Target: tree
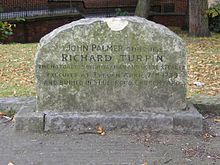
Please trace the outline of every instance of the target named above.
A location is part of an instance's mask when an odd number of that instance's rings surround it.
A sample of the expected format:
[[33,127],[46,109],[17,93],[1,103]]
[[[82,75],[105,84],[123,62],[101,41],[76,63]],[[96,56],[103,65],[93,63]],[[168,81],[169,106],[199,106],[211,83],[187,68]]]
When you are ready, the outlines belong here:
[[151,0],[138,0],[137,7],[136,5],[135,15],[141,17],[147,18],[149,15],[150,8],[150,4]]
[[189,0],[189,35],[192,36],[201,37],[205,37],[210,36],[210,32],[208,26],[208,17],[206,16],[206,12],[208,8],[208,1],[206,0]]

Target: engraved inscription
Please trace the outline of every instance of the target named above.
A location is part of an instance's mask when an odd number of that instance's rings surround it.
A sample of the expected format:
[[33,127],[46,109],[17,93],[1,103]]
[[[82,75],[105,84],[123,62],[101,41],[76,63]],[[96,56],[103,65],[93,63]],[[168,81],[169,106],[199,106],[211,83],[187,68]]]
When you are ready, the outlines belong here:
[[[60,65],[55,65],[51,64],[43,65],[38,65],[37,67],[43,70],[43,73],[46,74],[46,80],[40,81],[43,86],[56,86],[63,85],[71,87],[72,86],[115,86],[115,87],[127,85],[132,86],[134,85],[139,86],[165,86],[178,84],[178,82],[172,81],[178,77],[178,71],[184,70],[186,68],[180,68],[180,66],[175,65],[171,65],[164,63],[165,59],[162,48],[153,47],[149,47],[151,48],[140,46],[124,47],[121,45],[99,45],[95,44],[87,45],[75,45],[67,44],[62,47],[62,49],[65,53],[60,54],[60,60],[66,64]],[[124,52],[128,51],[135,55],[125,54],[120,54],[116,56],[112,55],[108,55],[108,52],[112,52],[109,54],[114,54],[114,52],[120,52],[125,53]],[[141,70],[145,70],[145,72],[138,72]],[[116,64],[113,63],[117,60]]]

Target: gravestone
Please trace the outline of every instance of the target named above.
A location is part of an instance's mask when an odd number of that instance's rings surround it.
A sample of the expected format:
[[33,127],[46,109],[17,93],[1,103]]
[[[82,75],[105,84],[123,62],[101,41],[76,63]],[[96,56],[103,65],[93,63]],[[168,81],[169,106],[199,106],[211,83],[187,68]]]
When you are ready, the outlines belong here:
[[173,111],[184,110],[186,107],[185,95],[186,97],[186,52],[182,40],[167,28],[137,17],[130,17],[128,18],[110,18],[106,19],[100,18],[80,20],[57,29],[43,38],[39,46],[36,61],[37,93],[37,111],[76,112],[142,112]]
[[[104,127],[108,130],[121,129],[119,130],[138,131],[152,130],[159,131],[202,131],[202,117],[193,107],[186,105],[186,85],[187,81],[186,52],[184,44],[181,38],[165,27],[142,18],[136,17],[118,17],[116,18],[93,18],[76,21],[56,29],[41,39],[36,56],[35,63],[37,84],[36,88],[37,94],[37,99],[36,108],[28,121],[25,117],[28,107],[16,118],[17,124],[16,129],[38,130],[39,128],[44,131],[61,132],[73,130],[87,130],[100,125]],[[31,128],[27,127],[31,124]]]

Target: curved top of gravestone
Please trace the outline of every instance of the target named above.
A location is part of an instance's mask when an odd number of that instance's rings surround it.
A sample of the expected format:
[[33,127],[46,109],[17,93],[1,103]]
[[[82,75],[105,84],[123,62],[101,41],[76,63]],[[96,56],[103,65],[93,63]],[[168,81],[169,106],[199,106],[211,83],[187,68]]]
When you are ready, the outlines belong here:
[[[103,22],[107,24],[111,30],[115,31],[114,28],[111,27],[111,23],[114,24],[114,23],[117,24],[121,23],[119,26],[124,23],[125,24],[127,25],[128,22],[135,23],[136,23],[145,27],[142,27],[147,29],[145,30],[153,30],[165,35],[169,35],[170,37],[174,37],[182,42],[184,41],[177,35],[166,27],[160,24],[158,24],[152,21],[150,21],[144,18],[135,16],[129,16],[131,17],[125,16],[127,17],[120,17],[102,18],[93,18],[81,19],[68,24],[62,26],[54,30],[48,34],[41,38],[38,50],[49,42],[61,32],[66,31],[64,30],[70,29],[74,30],[74,27],[79,26],[84,26],[92,24],[95,22]],[[124,30],[122,29],[118,29],[120,30],[115,30],[117,31]],[[125,25],[124,29],[126,27]]]
[[116,17],[114,18],[94,18],[82,19],[60,27],[56,29],[42,38],[39,44],[35,60],[37,84],[37,107],[38,111],[44,111],[99,112],[147,112],[151,111],[156,112],[161,111],[165,112],[182,110],[186,108],[186,103],[185,99],[186,93],[186,55],[185,46],[181,38],[167,28],[163,26],[139,17]]

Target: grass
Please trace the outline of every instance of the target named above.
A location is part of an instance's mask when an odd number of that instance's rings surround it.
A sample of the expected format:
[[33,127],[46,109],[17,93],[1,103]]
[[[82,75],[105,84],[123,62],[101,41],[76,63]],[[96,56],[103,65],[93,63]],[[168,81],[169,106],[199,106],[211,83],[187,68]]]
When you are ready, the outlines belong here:
[[[220,93],[220,34],[214,34],[209,38],[198,38],[188,37],[187,34],[177,29],[172,29],[175,31],[185,40],[187,48],[188,54],[188,98],[195,94],[201,94],[216,95]],[[36,94],[35,89],[34,64],[34,58],[37,46],[37,44],[7,44],[5,45],[0,45],[0,97],[17,96],[32,96]],[[196,81],[202,82],[206,84],[202,88],[196,87],[193,83]]]
[[[187,44],[188,56],[188,95],[189,97],[195,94],[200,94],[215,95],[220,94],[220,34],[213,34],[211,38],[195,38],[184,36],[183,37]],[[197,82],[195,81],[205,83],[205,84],[202,88],[196,87],[193,83],[193,82]]]
[[26,96],[35,95],[35,88],[34,67],[34,58],[37,45],[38,44],[7,44],[5,45],[0,45],[0,97],[13,96]]

